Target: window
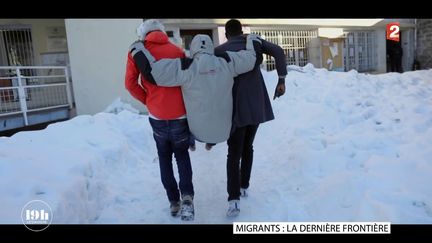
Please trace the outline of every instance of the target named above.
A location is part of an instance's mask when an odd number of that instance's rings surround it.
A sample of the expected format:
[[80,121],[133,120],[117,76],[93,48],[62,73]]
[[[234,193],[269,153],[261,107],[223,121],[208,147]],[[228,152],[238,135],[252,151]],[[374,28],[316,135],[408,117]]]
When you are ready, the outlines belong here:
[[[22,26],[0,26],[0,66],[30,66],[34,65],[34,57],[31,31],[30,27]],[[0,81],[0,87],[7,87],[18,86],[17,79],[7,77],[13,77],[17,75],[15,70],[11,69],[5,70],[0,70]],[[3,101],[13,101],[19,99],[16,90],[6,90],[1,96]],[[25,76],[33,76],[34,69],[23,69],[21,75]],[[28,85],[32,84],[30,79],[23,78],[23,85]],[[30,92],[27,93],[27,98],[30,99]]]
[[0,46],[1,50],[0,65],[5,66],[29,66],[34,65],[34,61],[33,46],[31,32],[30,28],[20,27],[4,27],[0,26]]
[[370,31],[364,31],[362,32],[347,32],[347,37],[344,42],[344,61],[345,71],[350,71],[348,70],[354,69],[359,72],[363,72],[372,71],[376,70],[375,55],[375,37],[374,32]]
[[[291,65],[304,66],[309,62],[309,50],[308,46],[311,39],[317,38],[317,30],[282,30],[284,29],[276,30],[266,29],[252,28],[250,33],[258,34],[264,39],[275,44],[279,45],[284,50],[287,62],[287,65]],[[268,55],[264,55],[264,59],[265,67],[268,71],[275,69],[275,63],[274,58]]]

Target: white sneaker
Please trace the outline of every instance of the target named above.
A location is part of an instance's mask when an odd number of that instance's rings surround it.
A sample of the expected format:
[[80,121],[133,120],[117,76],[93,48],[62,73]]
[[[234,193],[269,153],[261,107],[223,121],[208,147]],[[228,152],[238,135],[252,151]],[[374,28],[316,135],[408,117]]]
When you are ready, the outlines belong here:
[[227,212],[227,216],[229,217],[233,217],[237,216],[240,212],[240,200],[230,200],[229,203],[229,207]]
[[248,197],[248,193],[246,188],[240,188],[240,196],[243,197]]

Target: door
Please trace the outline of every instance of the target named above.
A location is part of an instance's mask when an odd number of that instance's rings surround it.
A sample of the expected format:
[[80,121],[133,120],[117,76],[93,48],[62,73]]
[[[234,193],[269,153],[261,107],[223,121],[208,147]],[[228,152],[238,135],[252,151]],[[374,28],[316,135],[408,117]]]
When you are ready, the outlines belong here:
[[404,71],[408,71],[413,70],[414,56],[414,30],[410,29],[411,30],[401,30],[401,35],[403,35],[404,37],[403,41],[401,38],[402,49],[403,49],[402,63],[402,67]]
[[405,69],[403,68],[402,61],[404,54],[403,48],[402,44],[403,40],[402,32],[399,32],[399,41],[395,41],[387,39],[386,40],[386,54],[387,72],[398,72],[402,73]]

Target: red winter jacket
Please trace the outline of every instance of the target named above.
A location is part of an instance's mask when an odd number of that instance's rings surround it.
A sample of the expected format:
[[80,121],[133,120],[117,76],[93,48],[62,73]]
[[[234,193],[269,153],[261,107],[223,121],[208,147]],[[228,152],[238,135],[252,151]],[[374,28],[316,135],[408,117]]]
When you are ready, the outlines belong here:
[[[125,80],[125,86],[131,95],[146,105],[150,113],[156,117],[163,120],[171,120],[182,116],[186,114],[182,93],[180,87],[162,87],[154,85],[147,81],[141,75],[141,80],[142,88],[138,82],[138,77],[140,76],[140,72],[135,63],[135,62],[130,53],[129,52],[127,62]],[[178,58],[185,57],[183,50],[170,42],[167,35],[159,30],[148,33],[145,39],[144,45],[157,60],[164,58]]]

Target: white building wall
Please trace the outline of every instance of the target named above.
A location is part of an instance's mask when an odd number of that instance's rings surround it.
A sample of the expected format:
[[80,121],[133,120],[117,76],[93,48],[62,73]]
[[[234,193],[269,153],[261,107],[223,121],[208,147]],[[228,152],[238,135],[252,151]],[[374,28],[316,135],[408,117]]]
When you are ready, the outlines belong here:
[[73,83],[74,95],[78,115],[85,114],[94,114],[103,110],[116,98],[120,97],[125,101],[130,103],[136,108],[142,111],[146,110],[144,105],[135,100],[128,92],[125,88],[124,81],[127,56],[129,46],[133,41],[137,39],[136,33],[136,29],[142,21],[142,19],[67,19],[65,20]]
[[374,73],[385,73],[386,71],[387,66],[386,59],[386,31],[383,27],[379,29],[375,30],[375,35],[376,41],[375,39],[376,47],[376,54],[375,59],[377,63],[377,69]]
[[217,40],[219,44],[222,44],[226,42],[227,40],[225,34],[225,30],[224,26],[218,26],[217,31],[216,29],[217,35]]
[[[314,67],[318,68],[322,68],[322,62],[321,57],[322,59],[321,52],[321,45],[320,40],[319,38],[315,38],[310,41],[308,46],[309,50],[309,62],[314,65]],[[343,55],[343,53],[340,54]]]
[[219,27],[215,27],[217,28],[212,28],[212,37],[213,43],[215,47],[223,43],[220,42],[220,34]]

